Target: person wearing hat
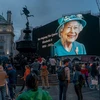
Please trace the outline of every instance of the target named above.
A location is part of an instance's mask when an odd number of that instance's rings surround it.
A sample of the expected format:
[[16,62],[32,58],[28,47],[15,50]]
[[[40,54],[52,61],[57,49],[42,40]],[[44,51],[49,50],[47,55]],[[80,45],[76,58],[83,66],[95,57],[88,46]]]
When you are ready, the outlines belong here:
[[54,46],[53,50],[54,54],[53,56],[58,56],[73,55],[81,55],[86,54],[86,50],[84,45],[83,44],[76,41],[77,37],[78,39],[79,34],[83,29],[86,25],[86,21],[83,19],[81,18],[83,18],[81,14],[79,14],[77,15],[65,16],[59,19],[58,21],[59,25],[56,31],[57,33],[58,31],[60,39],[56,42],[55,41],[53,48]]

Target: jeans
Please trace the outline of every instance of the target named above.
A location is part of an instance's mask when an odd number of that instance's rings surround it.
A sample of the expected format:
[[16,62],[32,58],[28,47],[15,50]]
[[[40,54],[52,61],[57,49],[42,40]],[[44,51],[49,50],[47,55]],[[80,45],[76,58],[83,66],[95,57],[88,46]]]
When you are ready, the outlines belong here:
[[39,73],[39,70],[32,70],[32,73],[35,73],[38,77]]
[[[59,81],[59,100],[66,100],[66,94],[68,86],[68,81],[67,80],[65,81]],[[63,98],[62,99],[62,97],[63,97]]]
[[2,100],[4,100],[4,96],[5,90],[4,92],[5,86],[0,86],[1,96]]
[[89,87],[88,78],[88,76],[85,76],[85,80],[88,87]]
[[78,100],[83,100],[82,91],[81,89],[83,88],[78,84],[73,86],[75,87],[74,88],[76,93],[78,97]]
[[15,98],[15,93],[16,85],[14,84],[8,84],[8,86],[10,94],[11,99]]

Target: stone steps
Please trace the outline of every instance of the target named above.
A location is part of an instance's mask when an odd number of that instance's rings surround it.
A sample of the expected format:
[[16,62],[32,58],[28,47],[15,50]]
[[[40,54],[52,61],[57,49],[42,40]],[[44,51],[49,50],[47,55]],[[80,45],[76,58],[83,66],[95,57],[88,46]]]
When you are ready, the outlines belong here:
[[[48,75],[48,77],[50,86],[51,85],[58,85],[58,81],[57,76],[56,74],[52,74]],[[17,79],[17,86],[21,86],[23,83],[24,82],[21,78],[21,76],[18,76]],[[39,75],[39,85],[40,87],[42,83],[41,78]]]

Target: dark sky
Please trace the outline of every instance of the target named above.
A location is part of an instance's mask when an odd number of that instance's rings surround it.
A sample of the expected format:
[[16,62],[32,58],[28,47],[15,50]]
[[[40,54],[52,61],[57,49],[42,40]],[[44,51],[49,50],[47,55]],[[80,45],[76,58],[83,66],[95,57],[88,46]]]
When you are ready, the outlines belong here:
[[24,28],[25,28],[26,19],[25,16],[20,14],[21,12],[22,14],[23,7],[26,5],[28,9],[31,12],[29,13],[34,15],[34,17],[29,17],[30,22],[30,26],[34,27],[42,25],[44,25],[59,18],[63,15],[65,15],[73,13],[78,13],[88,11],[92,10],[90,11],[93,13],[97,13],[99,12],[96,2],[96,0],[0,0],[0,15],[2,15],[2,13],[5,19],[7,18],[7,13],[6,15],[7,10],[11,10],[12,14],[12,19],[14,27],[15,39],[16,41],[20,35],[20,30]]

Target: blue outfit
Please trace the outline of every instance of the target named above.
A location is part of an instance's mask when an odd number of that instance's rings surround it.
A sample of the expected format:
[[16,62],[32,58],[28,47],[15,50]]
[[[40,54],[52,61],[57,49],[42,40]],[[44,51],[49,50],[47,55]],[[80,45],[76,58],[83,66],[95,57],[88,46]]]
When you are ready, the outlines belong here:
[[66,100],[66,94],[68,87],[68,80],[62,81],[59,80],[59,100]]
[[0,86],[0,89],[2,100],[6,100],[4,98],[5,89],[5,86]]
[[73,78],[74,88],[78,98],[78,100],[83,100],[82,89],[82,88],[78,81],[79,75],[81,75],[81,72],[79,71],[75,71],[74,76],[73,74]]
[[12,100],[13,99],[15,94],[14,93],[14,92],[16,88],[17,77],[16,70],[15,69],[11,69],[10,71],[9,69],[7,75],[8,73],[8,79],[9,79],[8,83],[8,87],[10,92],[10,96]]
[[75,51],[76,49],[77,47],[78,49],[78,55],[82,55],[86,54],[85,46],[82,44],[76,41],[75,40],[72,44],[72,48],[70,52],[66,51],[62,44],[60,38],[56,43],[55,41],[53,48],[51,48],[51,55],[53,56],[57,55],[55,56],[60,56],[73,55],[77,55]]
[[80,84],[79,83],[78,81],[79,75],[81,75],[81,72],[77,71],[76,70],[73,76],[73,81],[74,85]]

